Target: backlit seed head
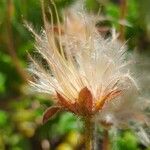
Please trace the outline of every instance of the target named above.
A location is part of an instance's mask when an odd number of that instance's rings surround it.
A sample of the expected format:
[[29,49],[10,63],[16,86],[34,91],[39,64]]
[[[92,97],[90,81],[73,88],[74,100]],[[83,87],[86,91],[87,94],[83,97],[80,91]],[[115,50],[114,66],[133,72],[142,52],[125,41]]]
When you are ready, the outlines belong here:
[[141,112],[139,108],[138,87],[134,78],[132,77],[129,65],[132,61],[128,62],[126,48],[125,44],[121,44],[117,39],[118,36],[113,29],[112,36],[107,38],[103,38],[95,26],[97,16],[89,19],[87,15],[79,14],[71,12],[65,14],[64,23],[60,23],[57,11],[55,4],[53,4],[56,12],[57,25],[54,25],[53,20],[53,14],[50,9],[51,22],[49,25],[43,8],[43,15],[45,27],[41,34],[37,34],[32,28],[31,26],[27,25],[29,29],[35,37],[36,42],[35,47],[47,65],[47,68],[37,60],[31,58],[32,64],[29,70],[35,77],[34,81],[30,81],[31,86],[38,92],[50,94],[54,99],[55,105],[47,109],[44,114],[43,119],[44,123],[55,114],[60,111],[68,111],[80,116],[97,117],[102,124],[107,124],[112,125],[128,122],[129,114],[133,120],[133,118],[139,120],[145,119],[143,115],[139,115]]

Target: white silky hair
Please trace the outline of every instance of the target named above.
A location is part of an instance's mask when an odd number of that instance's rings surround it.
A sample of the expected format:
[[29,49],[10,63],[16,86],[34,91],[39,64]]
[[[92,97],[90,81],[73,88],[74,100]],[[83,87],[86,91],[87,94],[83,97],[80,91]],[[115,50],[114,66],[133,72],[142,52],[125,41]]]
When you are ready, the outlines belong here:
[[[36,42],[35,47],[37,51],[47,63],[49,69],[51,70],[46,70],[41,63],[37,62],[39,61],[31,58],[32,65],[30,66],[29,71],[36,77],[34,81],[30,81],[31,86],[38,92],[45,93],[49,94],[56,97],[56,92],[60,93],[63,96],[68,100],[73,102],[77,100],[80,91],[85,87],[89,89],[92,94],[94,102],[100,99],[107,93],[109,93],[115,90],[120,90],[122,94],[112,100],[107,101],[102,110],[101,109],[97,115],[99,120],[108,122],[112,123],[115,127],[120,127],[125,124],[128,124],[130,120],[134,119],[139,121],[139,119],[136,119],[137,114],[142,114],[143,108],[141,108],[142,104],[138,95],[138,90],[139,88],[134,78],[131,73],[129,65],[130,60],[127,59],[127,49],[126,45],[121,43],[118,39],[118,35],[113,29],[112,36],[105,38],[102,37],[95,27],[95,19],[88,19],[88,15],[84,16],[81,14],[70,13],[69,15],[65,17],[65,22],[63,27],[60,23],[58,18],[58,34],[55,33],[54,28],[53,20],[51,17],[51,24],[49,24],[45,17],[45,30],[43,30],[41,34],[37,34],[30,25],[27,25],[28,29],[33,33]],[[64,33],[61,35],[61,28],[64,29]],[[79,26],[74,29],[74,23]]]

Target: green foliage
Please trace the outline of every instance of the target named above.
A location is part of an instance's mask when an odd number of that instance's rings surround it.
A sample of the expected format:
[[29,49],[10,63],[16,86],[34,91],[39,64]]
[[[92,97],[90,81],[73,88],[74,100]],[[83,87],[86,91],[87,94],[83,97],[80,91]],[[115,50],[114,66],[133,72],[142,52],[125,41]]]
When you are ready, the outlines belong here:
[[3,93],[5,90],[5,85],[6,79],[4,74],[0,73],[0,93]]
[[58,8],[64,8],[69,6],[75,2],[75,0],[55,0],[55,4],[56,4]]
[[100,4],[95,0],[86,0],[85,2],[85,6],[88,11],[91,12],[98,12],[100,8]]
[[79,130],[82,128],[79,128],[80,123],[75,116],[70,113],[63,113],[59,115],[58,115],[53,119],[49,120],[48,123],[47,123],[39,128],[39,134],[41,138],[45,138],[47,137],[51,138],[54,137],[52,138],[59,136],[61,136],[73,130]]
[[74,115],[70,113],[66,113],[62,114],[58,121],[56,129],[54,126],[54,129],[60,134],[64,134],[72,130],[78,130],[79,128],[79,123],[80,123]]
[[118,136],[117,142],[117,146],[118,150],[138,150],[138,142],[135,136],[130,132],[125,132],[122,137],[119,138]]
[[[17,58],[20,64],[20,70],[25,71],[29,64],[29,60],[27,58],[27,52],[34,53],[34,40],[24,25],[24,20],[25,20],[32,24],[36,31],[40,32],[43,25],[40,2],[40,0],[12,0],[8,4],[9,0],[0,0],[0,150],[10,149],[11,150],[30,150],[35,149],[34,144],[40,145],[41,140],[48,139],[53,142],[54,138],[62,140],[65,135],[73,131],[81,132],[82,124],[77,117],[69,113],[61,112],[47,123],[42,126],[42,114],[46,108],[52,105],[51,99],[49,96],[37,95],[35,96],[26,86],[22,78],[14,61]],[[137,48],[137,50],[141,49],[143,53],[150,52],[150,14],[149,12],[150,0],[141,1],[133,0],[128,0],[128,10],[126,18],[124,18],[131,26],[126,26],[126,40],[129,40],[129,49]],[[120,22],[119,24],[120,14],[120,7],[119,3],[109,0],[85,0],[85,5],[87,12],[93,12],[96,14],[100,8],[101,14],[103,14],[110,19],[100,23],[100,27],[115,27],[119,32]],[[127,131],[117,137],[115,150],[138,150],[139,142],[131,132]],[[76,0],[54,0],[61,18],[62,10],[75,4]],[[54,11],[52,5],[50,4],[50,0],[46,0],[46,13],[49,7]],[[7,41],[11,41],[14,46],[14,50],[10,47],[10,43]],[[12,28],[8,32],[8,24]],[[8,10],[11,13],[8,15]],[[14,55],[17,57],[14,59]],[[62,145],[62,147],[66,144]]]
[[8,114],[4,111],[1,111],[0,109],[0,128],[5,126],[7,122],[8,118]]
[[111,140],[112,150],[140,150],[140,148],[138,146],[138,142],[139,142],[133,133],[130,131],[118,132],[114,137],[114,133],[113,132],[115,131],[112,131]]
[[109,3],[109,5],[105,8],[106,14],[109,18],[110,17],[112,22],[115,27],[119,26],[118,25],[118,21],[120,16],[119,13],[119,9],[118,5],[117,5],[113,3]]

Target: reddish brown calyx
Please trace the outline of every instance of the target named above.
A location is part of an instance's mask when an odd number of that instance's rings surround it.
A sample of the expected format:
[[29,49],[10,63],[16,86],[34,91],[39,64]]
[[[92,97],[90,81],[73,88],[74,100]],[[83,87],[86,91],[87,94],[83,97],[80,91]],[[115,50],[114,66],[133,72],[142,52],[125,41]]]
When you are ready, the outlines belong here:
[[51,118],[58,112],[61,110],[61,107],[57,106],[51,106],[53,107],[49,107],[44,113],[43,118],[43,123],[45,123]]
[[43,123],[45,123],[58,112],[62,110],[70,111],[71,112],[77,115],[82,116],[90,116],[94,113],[92,112],[93,110],[93,99],[92,95],[90,91],[87,87],[86,87],[82,89],[79,93],[78,99],[77,99],[73,102],[65,98],[60,94],[57,91],[57,96],[58,102],[56,106],[49,107],[44,113],[43,118]]
[[78,113],[84,116],[88,116],[93,114],[93,97],[91,91],[86,87],[82,89],[79,94],[78,98],[76,102],[77,108]]
[[57,105],[49,108],[45,111],[43,118],[43,123],[45,123],[46,122],[58,112],[62,110],[70,111],[71,112],[79,116],[86,116],[90,117],[96,113],[103,108],[103,107],[106,102],[106,101],[111,100],[120,95],[121,93],[121,91],[119,90],[115,90],[110,92],[106,94],[102,97],[99,100],[95,101],[90,90],[86,87],[82,89],[81,90],[79,93],[78,98],[73,101],[73,102],[65,98],[60,94],[57,91],[57,97],[58,101]]
[[73,101],[75,102],[70,101],[66,99],[61,95],[58,92],[57,95],[58,101],[58,105],[60,105],[64,109],[73,113],[77,115],[83,116],[92,115],[93,105],[93,99],[92,95],[90,91],[87,87],[83,88],[79,93],[78,98]]

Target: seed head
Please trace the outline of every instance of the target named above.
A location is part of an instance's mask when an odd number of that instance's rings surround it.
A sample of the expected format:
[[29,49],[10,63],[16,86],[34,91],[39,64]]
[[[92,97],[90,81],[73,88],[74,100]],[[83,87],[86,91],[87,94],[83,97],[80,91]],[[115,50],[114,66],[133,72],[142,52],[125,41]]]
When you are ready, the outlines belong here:
[[[56,11],[57,25],[54,25],[52,12],[50,10],[51,18],[51,24],[49,24],[45,15],[44,8],[43,11],[43,15],[45,27],[41,34],[38,34],[28,25],[29,30],[33,33],[36,41],[35,47],[46,63],[47,67],[31,57],[32,64],[29,70],[32,72],[35,77],[34,81],[30,81],[30,83],[38,92],[50,94],[54,99],[55,105],[47,109],[44,114],[43,121],[44,123],[57,112],[63,110],[71,112],[79,116],[85,116],[94,117],[98,115],[101,121],[108,122],[114,124],[113,119],[114,115],[116,118],[123,117],[123,119],[128,118],[128,114],[131,110],[131,106],[135,106],[136,100],[132,100],[138,95],[138,88],[135,81],[130,72],[129,63],[127,56],[126,48],[125,44],[122,45],[117,39],[118,35],[113,31],[111,36],[107,38],[103,38],[95,27],[96,20],[93,16],[89,19],[87,15],[80,14],[76,14],[72,12],[66,13],[63,24],[60,23],[55,4],[53,5]],[[136,114],[132,115],[136,117]]]

